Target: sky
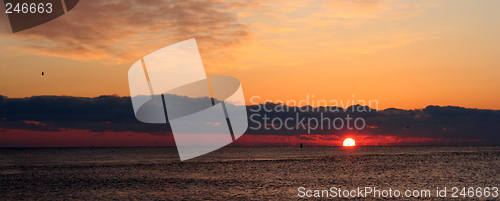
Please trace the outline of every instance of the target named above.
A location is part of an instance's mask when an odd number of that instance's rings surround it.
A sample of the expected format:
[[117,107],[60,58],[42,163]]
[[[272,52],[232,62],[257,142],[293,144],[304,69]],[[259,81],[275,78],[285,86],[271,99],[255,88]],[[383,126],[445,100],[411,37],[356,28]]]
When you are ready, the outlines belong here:
[[[0,147],[51,146],[175,146],[170,128],[140,124],[134,116],[129,97],[128,72],[131,66],[146,55],[173,44],[195,38],[207,76],[231,76],[240,80],[248,108],[261,104],[296,102],[298,106],[311,105],[315,108],[326,104],[314,104],[324,100],[329,106],[337,105],[343,108],[375,101],[378,113],[358,114],[366,119],[366,130],[325,130],[308,133],[301,128],[295,131],[279,130],[270,131],[263,129],[249,130],[232,145],[295,145],[302,143],[309,145],[339,145],[345,137],[352,137],[361,145],[466,144],[499,144],[497,123],[500,119],[500,56],[499,1],[468,1],[464,0],[422,1],[371,0],[237,1],[205,0],[200,1],[180,0],[111,0],[107,1],[85,0],[62,16],[42,25],[13,34],[6,14],[0,14],[0,114]],[[270,116],[287,118],[291,114],[269,112]],[[351,113],[331,113],[332,118]],[[318,113],[299,113],[319,118]],[[0,7],[0,13],[5,13],[4,7]]]
[[388,0],[278,1],[161,1],[118,0],[108,1],[89,0],[80,2],[72,11],[50,22],[18,33],[12,33],[6,15],[0,15],[0,94],[10,97],[28,97],[36,95],[59,95],[92,97],[115,94],[122,96],[129,96],[127,70],[143,56],[169,45],[192,38],[196,38],[207,75],[223,75],[236,77],[241,81],[247,103],[252,96],[259,96],[258,102],[282,100],[304,100],[308,95],[323,100],[378,100],[380,109],[391,108],[411,109],[424,108],[429,105],[456,106],[485,109],[500,109],[500,73],[498,53],[500,49],[500,28],[495,20],[500,18],[497,9],[500,3],[496,1],[392,1]]

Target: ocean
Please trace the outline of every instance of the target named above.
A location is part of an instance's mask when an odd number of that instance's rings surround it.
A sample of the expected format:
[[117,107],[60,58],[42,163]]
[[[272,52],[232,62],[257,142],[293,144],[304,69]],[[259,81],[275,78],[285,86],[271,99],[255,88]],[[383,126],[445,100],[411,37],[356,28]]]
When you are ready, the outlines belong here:
[[[420,146],[356,147],[226,147],[200,157],[183,162],[179,161],[176,147],[137,148],[0,148],[0,200],[68,200],[72,199],[85,200],[135,199],[140,200],[198,200],[202,199],[221,200],[280,200],[287,199],[298,200],[306,198],[333,199],[345,198],[365,200],[391,198],[396,200],[435,199],[440,195],[450,199],[455,195],[462,199],[485,200],[500,200],[498,189],[500,185],[500,146]],[[370,188],[373,193],[367,193]]]

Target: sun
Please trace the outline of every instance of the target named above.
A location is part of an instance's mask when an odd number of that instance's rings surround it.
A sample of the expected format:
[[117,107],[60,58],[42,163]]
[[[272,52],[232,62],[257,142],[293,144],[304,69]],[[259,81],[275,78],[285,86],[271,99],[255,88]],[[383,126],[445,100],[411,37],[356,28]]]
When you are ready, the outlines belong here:
[[343,142],[343,146],[355,146],[355,140],[351,138],[346,138]]

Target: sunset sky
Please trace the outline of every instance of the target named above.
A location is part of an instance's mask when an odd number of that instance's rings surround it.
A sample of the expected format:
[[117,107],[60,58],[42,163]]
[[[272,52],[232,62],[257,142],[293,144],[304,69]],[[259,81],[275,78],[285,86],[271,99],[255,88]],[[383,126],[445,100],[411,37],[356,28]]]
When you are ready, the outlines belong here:
[[[315,95],[315,99],[336,100],[364,100],[378,100],[380,109],[393,107],[406,109],[423,108],[429,105],[454,105],[471,108],[500,109],[500,73],[498,53],[500,49],[500,28],[496,19],[500,19],[499,1],[386,1],[382,0],[298,1],[254,1],[226,2],[213,0],[205,1],[115,1],[86,0],[81,2],[70,12],[44,25],[13,34],[9,25],[7,15],[0,15],[0,94],[10,97],[27,97],[35,95],[60,95],[93,97],[105,94],[129,95],[127,73],[129,67],[143,56],[163,47],[191,38],[196,38],[207,74],[232,76],[241,80],[247,102],[251,96],[261,96],[260,101],[271,100],[303,100],[308,95]],[[46,75],[40,77],[42,70]]]

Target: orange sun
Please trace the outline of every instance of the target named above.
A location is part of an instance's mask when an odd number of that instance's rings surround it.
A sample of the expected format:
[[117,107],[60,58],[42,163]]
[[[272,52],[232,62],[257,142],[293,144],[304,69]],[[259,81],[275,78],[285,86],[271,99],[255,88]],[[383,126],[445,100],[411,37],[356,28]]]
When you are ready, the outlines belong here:
[[351,138],[346,138],[343,142],[343,146],[355,146],[355,140]]

